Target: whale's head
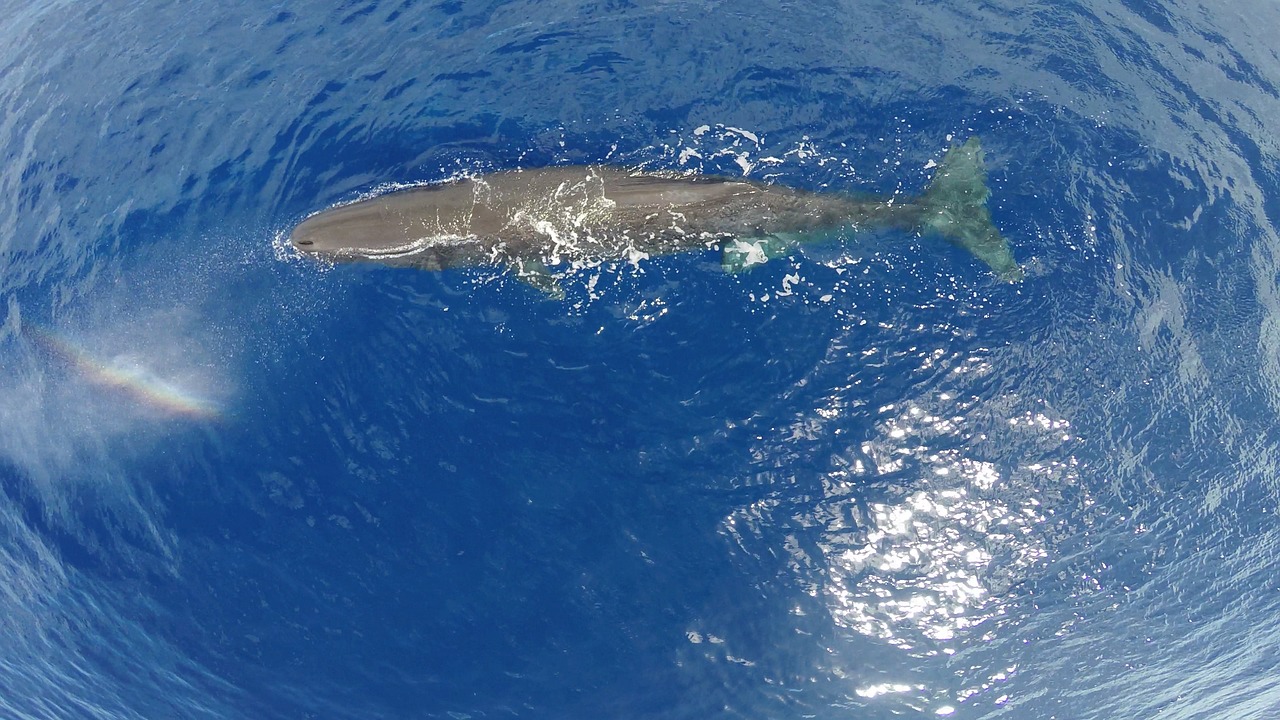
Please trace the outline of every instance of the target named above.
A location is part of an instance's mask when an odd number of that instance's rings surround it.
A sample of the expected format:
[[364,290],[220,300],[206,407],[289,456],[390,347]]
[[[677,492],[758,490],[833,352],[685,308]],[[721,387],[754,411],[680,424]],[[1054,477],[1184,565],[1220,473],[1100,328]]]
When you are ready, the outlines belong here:
[[437,236],[421,218],[408,216],[389,204],[374,199],[331,208],[306,218],[293,229],[290,235],[291,245],[301,253],[332,262],[363,260],[377,261],[394,265],[409,265],[430,270],[439,270],[450,262],[444,255]]
[[298,250],[307,254],[330,258],[338,258],[351,255],[375,255],[404,246],[409,238],[408,228],[379,204],[358,202],[348,205],[335,207],[310,216],[296,226],[290,236],[291,244]]
[[332,232],[328,225],[322,221],[323,212],[308,218],[294,227],[289,236],[290,243],[297,250],[306,254],[325,256],[339,252],[342,247],[338,234]]
[[429,270],[476,265],[492,258],[494,238],[506,222],[506,217],[490,212],[476,202],[475,185],[467,179],[378,195],[330,208],[307,217],[292,230],[289,239],[294,248],[303,254],[330,261],[373,261],[391,265],[416,267]]
[[289,237],[291,245],[302,254],[331,262],[364,261],[429,270],[473,266],[498,259],[492,238],[470,232],[470,224],[476,212],[463,213],[452,208],[423,203],[426,198],[436,197],[423,190],[368,199],[328,209],[306,218],[293,229]]

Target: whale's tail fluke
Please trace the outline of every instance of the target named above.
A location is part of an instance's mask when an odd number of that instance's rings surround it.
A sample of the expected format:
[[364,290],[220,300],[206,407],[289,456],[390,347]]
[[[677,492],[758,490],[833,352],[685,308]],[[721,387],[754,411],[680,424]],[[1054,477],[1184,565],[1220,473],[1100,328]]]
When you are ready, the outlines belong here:
[[933,180],[917,204],[921,213],[918,227],[921,232],[936,234],[965,249],[984,262],[1002,279],[1012,282],[1022,280],[1023,272],[1013,257],[1007,242],[993,224],[986,201],[990,191],[986,184],[986,174],[980,141],[974,136],[962,145],[949,148]]
[[[976,136],[963,144],[951,147],[944,156],[931,183],[920,197],[906,203],[857,201],[851,198],[852,216],[849,220],[855,228],[888,225],[941,237],[965,249],[988,266],[1001,280],[1019,282],[1025,274],[1014,258],[1008,244],[993,223],[987,204],[989,194],[981,144]],[[738,273],[773,259],[790,254],[795,246],[809,242],[817,242],[830,237],[830,232],[774,233],[729,241],[722,246],[722,266],[726,272]]]

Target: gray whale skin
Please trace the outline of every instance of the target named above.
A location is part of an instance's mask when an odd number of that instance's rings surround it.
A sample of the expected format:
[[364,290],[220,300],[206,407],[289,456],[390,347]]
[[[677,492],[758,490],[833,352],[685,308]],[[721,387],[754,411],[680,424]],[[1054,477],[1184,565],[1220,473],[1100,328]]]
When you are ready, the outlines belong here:
[[827,239],[838,231],[890,227],[938,236],[969,251],[1003,280],[1019,281],[1024,275],[992,221],[986,202],[989,193],[980,143],[976,137],[948,150],[927,190],[915,199],[880,199],[833,193],[818,193],[738,179],[657,174],[607,166],[568,166],[503,172],[389,193],[324,210],[305,219],[293,229],[289,240],[301,253],[333,261],[370,261],[430,270],[504,264],[520,278],[553,296],[563,296],[548,267],[565,261],[589,263],[719,247],[725,271],[738,272],[787,253],[797,244]]

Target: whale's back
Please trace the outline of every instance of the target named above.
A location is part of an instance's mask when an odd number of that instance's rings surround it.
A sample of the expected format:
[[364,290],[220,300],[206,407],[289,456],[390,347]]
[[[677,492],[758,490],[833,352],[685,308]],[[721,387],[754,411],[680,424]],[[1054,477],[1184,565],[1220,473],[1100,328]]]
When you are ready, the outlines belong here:
[[612,254],[628,248],[651,252],[673,251],[703,242],[708,236],[753,235],[839,222],[848,209],[846,200],[782,187],[720,177],[660,175],[602,166],[566,166],[531,170],[506,171],[394,192],[325,210],[301,222],[290,236],[294,244],[307,252],[335,256],[357,256],[387,260],[432,254],[433,249],[447,248],[447,257],[427,258],[426,266],[463,264],[498,253],[521,256],[542,252],[548,243],[562,243],[570,239],[591,255]]

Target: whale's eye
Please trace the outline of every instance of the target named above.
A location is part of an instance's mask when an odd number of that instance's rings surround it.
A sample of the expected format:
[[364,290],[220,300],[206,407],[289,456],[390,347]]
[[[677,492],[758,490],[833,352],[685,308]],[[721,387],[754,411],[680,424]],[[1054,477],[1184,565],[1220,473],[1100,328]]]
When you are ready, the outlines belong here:
[[312,245],[315,243],[311,240],[299,240],[295,244],[306,246]]

